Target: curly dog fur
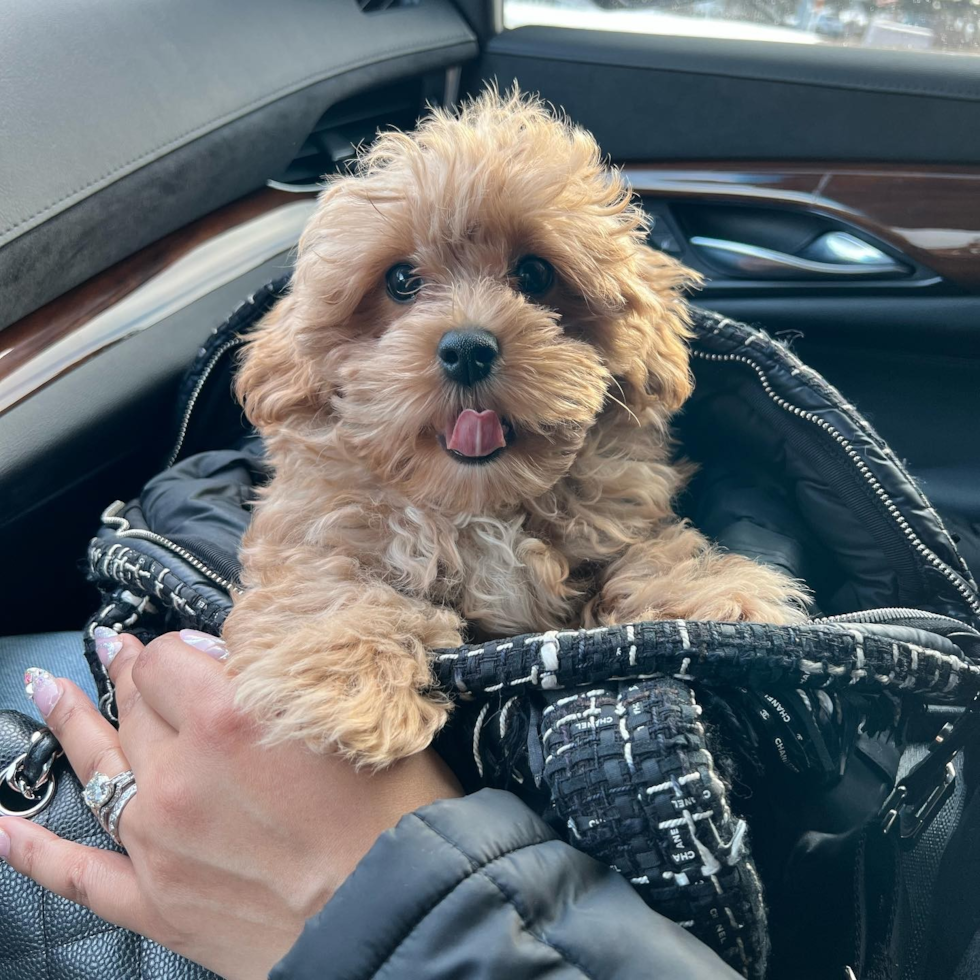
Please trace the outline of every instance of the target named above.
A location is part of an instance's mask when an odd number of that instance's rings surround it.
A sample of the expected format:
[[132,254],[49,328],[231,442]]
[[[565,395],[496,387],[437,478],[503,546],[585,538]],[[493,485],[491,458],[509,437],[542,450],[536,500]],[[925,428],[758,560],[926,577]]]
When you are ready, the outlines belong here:
[[[524,95],[487,92],[455,113],[435,109],[412,134],[385,133],[360,156],[355,172],[331,179],[301,240],[292,287],[248,343],[236,386],[249,418],[263,435],[275,475],[263,493],[243,547],[244,589],[225,626],[241,703],[264,721],[271,739],[298,737],[373,767],[422,750],[446,721],[451,701],[431,687],[428,651],[485,635],[663,618],[788,622],[802,620],[804,597],[797,585],[769,568],[718,550],[672,512],[672,501],[691,470],[672,461],[668,422],[691,392],[686,308],[680,291],[693,275],[646,244],[645,220],[620,173],[604,164],[593,137]],[[435,351],[447,330],[474,325],[494,333],[501,351],[488,377],[467,388],[446,380]],[[440,439],[465,409],[497,413],[515,438],[485,465],[465,465]],[[514,281],[515,262],[528,254],[548,260],[555,282],[543,296],[524,296]],[[400,262],[410,265],[422,284],[413,301],[399,304],[386,293],[386,271]]]

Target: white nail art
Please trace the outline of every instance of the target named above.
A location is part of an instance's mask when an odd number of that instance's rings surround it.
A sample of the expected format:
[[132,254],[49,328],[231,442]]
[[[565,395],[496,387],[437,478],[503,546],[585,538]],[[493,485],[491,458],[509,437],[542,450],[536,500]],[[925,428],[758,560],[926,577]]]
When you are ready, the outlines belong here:
[[225,661],[228,656],[228,650],[226,644],[221,639],[199,631],[190,629],[183,629],[179,634],[182,640],[189,645],[220,661]]
[[36,687],[43,686],[46,682],[54,680],[52,676],[48,671],[41,668],[31,667],[24,672],[23,679],[25,690],[25,694],[29,700],[33,701]]
[[123,642],[111,628],[99,626],[93,630],[97,655],[104,666],[108,667],[122,648]]

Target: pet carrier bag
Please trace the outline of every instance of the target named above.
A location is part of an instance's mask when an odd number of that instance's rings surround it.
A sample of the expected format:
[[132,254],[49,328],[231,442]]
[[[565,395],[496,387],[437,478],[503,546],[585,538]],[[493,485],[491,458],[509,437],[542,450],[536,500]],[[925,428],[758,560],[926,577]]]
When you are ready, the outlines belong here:
[[[522,795],[567,841],[620,871],[652,907],[685,926],[747,977],[909,979],[930,976],[930,903],[936,881],[948,890],[956,869],[940,871],[940,857],[962,811],[973,803],[971,773],[980,687],[980,604],[975,583],[935,511],[873,428],[826,381],[762,331],[698,311],[692,348],[697,390],[678,423],[683,453],[701,465],[683,505],[687,517],[724,547],[782,568],[807,582],[816,594],[812,622],[801,626],[671,621],[511,637],[431,654],[435,678],[459,703],[437,746],[468,790],[490,784]],[[88,551],[89,572],[104,601],[86,628],[86,652],[107,718],[114,719],[113,690],[94,652],[91,629],[101,624],[148,638],[187,626],[218,634],[239,585],[238,546],[256,488],[268,477],[259,440],[246,427],[229,390],[236,350],[289,284],[281,279],[255,294],[215,331],[182,382],[173,452],[136,500],[110,503]],[[0,751],[20,759],[13,781],[41,801],[48,772],[61,779],[48,811],[49,826],[75,837],[88,811],[52,737],[24,724],[0,735]],[[206,975],[160,951],[160,968],[147,977]],[[147,944],[118,930],[120,944]],[[959,937],[974,921],[967,910]]]

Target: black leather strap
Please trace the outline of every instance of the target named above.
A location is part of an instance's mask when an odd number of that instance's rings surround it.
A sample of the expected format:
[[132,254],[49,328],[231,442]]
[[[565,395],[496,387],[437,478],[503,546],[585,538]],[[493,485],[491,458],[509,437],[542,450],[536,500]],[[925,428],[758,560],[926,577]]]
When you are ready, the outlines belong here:
[[974,792],[961,817],[959,823],[946,848],[941,861],[932,903],[933,914],[930,926],[931,943],[927,975],[931,977],[952,977],[973,939],[980,930],[980,893],[976,885],[980,872],[980,794]]
[[898,980],[903,976],[910,928],[909,911],[906,889],[907,883],[902,876],[898,843],[893,837],[883,834],[872,824],[866,837],[864,857],[864,889],[865,923],[867,931],[866,965],[860,980]]
[[49,729],[44,728],[39,730],[38,736],[29,745],[22,767],[22,771],[25,782],[32,787],[40,786],[45,779],[56,757],[61,751],[61,744]]

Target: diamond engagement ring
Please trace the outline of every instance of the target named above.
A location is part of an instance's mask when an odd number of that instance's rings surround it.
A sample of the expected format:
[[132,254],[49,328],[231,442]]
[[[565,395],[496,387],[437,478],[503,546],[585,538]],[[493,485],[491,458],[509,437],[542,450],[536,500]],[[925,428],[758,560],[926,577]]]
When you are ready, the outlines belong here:
[[100,772],[95,772],[83,790],[82,799],[92,811],[101,826],[117,845],[122,846],[118,833],[119,820],[125,807],[136,794],[137,788],[134,775],[130,769],[114,777],[110,777]]

